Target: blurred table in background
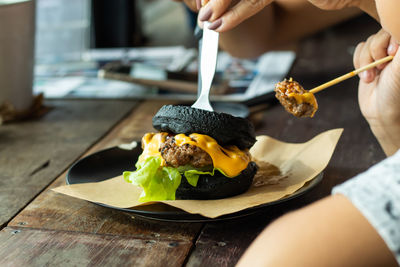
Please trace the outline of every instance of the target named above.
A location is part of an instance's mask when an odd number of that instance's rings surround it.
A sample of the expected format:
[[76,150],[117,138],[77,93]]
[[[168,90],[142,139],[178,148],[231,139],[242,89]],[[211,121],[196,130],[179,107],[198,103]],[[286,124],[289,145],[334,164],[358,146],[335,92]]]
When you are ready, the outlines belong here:
[[[324,172],[324,179],[314,189],[300,198],[268,208],[258,213],[243,218],[211,223],[178,223],[154,221],[136,218],[128,214],[98,206],[94,204],[54,193],[48,189],[65,183],[65,170],[81,156],[121,143],[140,139],[144,133],[151,130],[151,118],[158,108],[170,101],[109,101],[99,100],[47,101],[47,105],[55,107],[52,111],[40,120],[0,126],[0,181],[1,185],[0,212],[0,266],[83,265],[190,266],[233,266],[254,238],[273,220],[282,214],[305,205],[329,194],[332,187],[356,175],[384,158],[384,154],[369,129],[359,110],[357,100],[357,79],[353,78],[318,94],[319,109],[314,119],[299,119],[287,114],[281,106],[274,105],[267,109],[251,114],[251,119],[255,122],[257,134],[264,134],[289,142],[303,142],[326,130],[334,128],[344,128],[344,132],[329,165]],[[297,60],[290,74],[296,80],[302,83],[305,88],[311,88],[352,69],[352,52],[356,44],[378,30],[378,24],[366,17],[360,17],[305,39],[298,48]]]

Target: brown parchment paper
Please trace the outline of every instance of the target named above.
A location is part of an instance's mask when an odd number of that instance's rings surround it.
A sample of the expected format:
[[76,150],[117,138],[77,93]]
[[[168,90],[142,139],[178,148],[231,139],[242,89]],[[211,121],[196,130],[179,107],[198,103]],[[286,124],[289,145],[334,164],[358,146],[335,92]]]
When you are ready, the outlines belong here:
[[[311,180],[326,167],[332,155],[343,130],[344,129],[334,129],[322,133],[305,143],[297,144],[282,142],[267,136],[258,136],[257,141],[250,151],[255,161],[268,162],[278,167],[285,178],[280,179],[278,183],[256,187],[252,187],[245,193],[234,197],[216,200],[188,200],[160,201],[163,203],[183,210],[190,213],[199,214],[207,217],[214,218],[222,215],[236,212],[248,208],[271,202],[292,194],[303,186],[307,182]],[[140,188],[126,182],[121,175],[101,182],[81,184],[67,185],[55,188],[53,190],[60,193],[85,200],[102,203],[113,206],[123,208],[129,208],[141,205],[148,205],[155,202],[140,203],[138,199],[141,192]]]

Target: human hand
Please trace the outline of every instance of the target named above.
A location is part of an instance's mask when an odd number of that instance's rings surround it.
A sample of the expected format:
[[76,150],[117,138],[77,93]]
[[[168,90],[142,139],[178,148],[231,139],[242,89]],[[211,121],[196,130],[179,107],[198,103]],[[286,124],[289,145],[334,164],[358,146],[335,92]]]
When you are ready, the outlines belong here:
[[360,43],[355,50],[354,59],[355,68],[359,68],[388,55],[394,55],[392,62],[380,65],[376,68],[360,73],[360,79],[358,95],[360,108],[363,115],[369,123],[371,128],[381,145],[387,155],[395,153],[400,147],[400,58],[399,45],[386,31],[382,30],[373,35],[365,42]]
[[[208,21],[212,22],[209,28],[221,32],[228,31],[259,12],[267,6],[271,4],[275,0],[211,0],[207,5],[200,9],[199,16],[199,22]],[[358,7],[376,18],[377,18],[376,6],[374,0],[334,0],[336,1],[328,0],[309,0],[310,3],[321,9],[330,10],[342,9],[348,7]],[[197,0],[197,7],[200,7],[201,0]],[[193,1],[195,0],[184,0],[186,2]]]
[[204,21],[208,21],[212,22],[209,28],[216,31],[220,32],[224,32],[229,30],[235,27],[242,22],[248,18],[254,15],[260,11],[266,6],[272,3],[275,0],[254,0],[250,1],[246,0],[210,0],[208,4],[201,8],[199,14],[198,18],[200,23]]

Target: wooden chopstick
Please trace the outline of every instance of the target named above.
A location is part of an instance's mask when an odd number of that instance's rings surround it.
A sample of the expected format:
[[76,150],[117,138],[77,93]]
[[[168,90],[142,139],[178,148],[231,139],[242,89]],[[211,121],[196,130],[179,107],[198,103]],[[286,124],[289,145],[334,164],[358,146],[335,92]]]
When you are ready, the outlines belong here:
[[384,58],[383,58],[365,66],[350,72],[346,74],[332,80],[314,88],[310,90],[309,91],[309,92],[314,94],[320,91],[338,83],[343,81],[356,75],[359,73],[364,71],[375,67],[381,64],[391,61],[393,58],[393,56],[388,56]]

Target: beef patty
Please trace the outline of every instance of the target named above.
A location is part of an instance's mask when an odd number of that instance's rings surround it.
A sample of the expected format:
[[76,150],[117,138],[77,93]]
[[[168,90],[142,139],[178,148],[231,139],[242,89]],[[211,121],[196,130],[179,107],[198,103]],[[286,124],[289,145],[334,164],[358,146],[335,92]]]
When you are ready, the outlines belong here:
[[160,152],[167,165],[168,166],[177,167],[186,165],[190,165],[194,167],[199,168],[213,165],[212,160],[210,156],[205,151],[198,147],[189,144],[185,144],[181,146],[176,145],[175,140],[173,136],[168,136],[165,142],[161,144],[160,148]]

